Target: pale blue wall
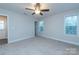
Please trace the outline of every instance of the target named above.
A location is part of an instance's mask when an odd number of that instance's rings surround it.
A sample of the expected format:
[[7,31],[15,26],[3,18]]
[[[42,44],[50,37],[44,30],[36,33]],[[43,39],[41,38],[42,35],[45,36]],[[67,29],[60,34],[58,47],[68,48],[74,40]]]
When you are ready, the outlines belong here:
[[[43,19],[45,23],[45,27],[44,32],[38,34],[41,36],[42,36],[53,39],[66,42],[69,43],[70,43],[74,44],[79,45],[79,9],[75,9],[77,10],[72,10],[61,13],[53,15],[47,18]],[[78,22],[77,35],[66,35],[64,32],[64,17],[67,16],[71,16],[72,15],[77,15],[78,17]]]
[[25,39],[32,37],[34,37],[34,19],[29,17],[26,15],[20,14],[6,10],[0,9],[0,15],[2,15],[7,16],[8,24],[8,43],[12,43],[11,42],[22,40]]

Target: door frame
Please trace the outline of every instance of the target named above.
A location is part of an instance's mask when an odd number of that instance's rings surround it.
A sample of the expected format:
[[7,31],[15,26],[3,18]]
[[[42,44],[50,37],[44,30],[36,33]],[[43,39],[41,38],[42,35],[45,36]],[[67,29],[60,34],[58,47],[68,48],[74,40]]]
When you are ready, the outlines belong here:
[[34,22],[35,30],[35,37],[38,36],[38,21],[36,21]]
[[8,16],[4,15],[0,15],[1,16],[2,16],[6,17],[6,21],[7,31],[7,42],[8,44],[9,36],[9,25]]

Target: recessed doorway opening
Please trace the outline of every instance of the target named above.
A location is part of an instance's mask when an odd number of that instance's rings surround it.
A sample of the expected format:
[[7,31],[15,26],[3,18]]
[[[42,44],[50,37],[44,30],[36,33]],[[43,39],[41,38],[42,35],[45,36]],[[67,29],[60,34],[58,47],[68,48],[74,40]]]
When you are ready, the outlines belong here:
[[0,15],[0,44],[4,44],[8,43],[8,31],[7,20],[7,16],[4,16]]

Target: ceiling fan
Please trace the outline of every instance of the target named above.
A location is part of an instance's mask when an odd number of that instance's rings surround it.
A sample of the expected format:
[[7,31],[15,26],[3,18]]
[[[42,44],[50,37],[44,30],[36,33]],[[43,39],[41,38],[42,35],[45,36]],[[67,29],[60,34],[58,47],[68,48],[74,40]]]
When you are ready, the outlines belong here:
[[25,8],[25,10],[29,10],[34,11],[32,14],[32,15],[37,14],[43,15],[42,11],[43,12],[48,12],[50,10],[48,9],[41,9],[41,4],[40,3],[36,3],[34,6],[34,9],[29,8]]

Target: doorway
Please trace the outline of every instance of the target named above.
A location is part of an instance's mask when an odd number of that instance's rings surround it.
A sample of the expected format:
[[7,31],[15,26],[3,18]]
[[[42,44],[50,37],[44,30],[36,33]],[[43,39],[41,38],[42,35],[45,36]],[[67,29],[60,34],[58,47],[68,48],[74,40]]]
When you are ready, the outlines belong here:
[[8,43],[8,31],[7,28],[8,30],[7,25],[7,16],[0,16],[0,44],[4,44]]
[[35,37],[39,36],[38,35],[38,23],[39,22],[35,21]]

